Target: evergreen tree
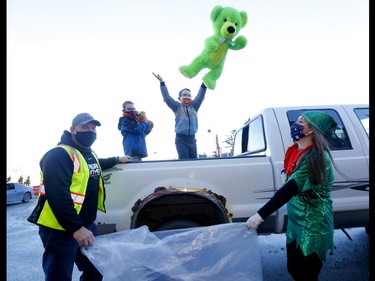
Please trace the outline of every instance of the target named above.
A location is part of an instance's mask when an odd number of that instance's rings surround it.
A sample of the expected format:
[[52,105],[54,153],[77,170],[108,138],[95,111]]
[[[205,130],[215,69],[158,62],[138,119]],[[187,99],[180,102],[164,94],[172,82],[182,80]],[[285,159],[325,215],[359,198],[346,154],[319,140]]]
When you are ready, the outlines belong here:
[[22,175],[21,175],[18,180],[18,183],[23,184],[24,179]]
[[30,185],[30,177],[29,175],[24,183],[27,187],[28,186]]
[[236,132],[236,130],[231,130],[230,133],[230,135],[227,135],[227,139],[223,142],[226,144],[225,148],[229,148],[230,150],[230,156],[233,156],[233,148],[234,140],[234,136]]

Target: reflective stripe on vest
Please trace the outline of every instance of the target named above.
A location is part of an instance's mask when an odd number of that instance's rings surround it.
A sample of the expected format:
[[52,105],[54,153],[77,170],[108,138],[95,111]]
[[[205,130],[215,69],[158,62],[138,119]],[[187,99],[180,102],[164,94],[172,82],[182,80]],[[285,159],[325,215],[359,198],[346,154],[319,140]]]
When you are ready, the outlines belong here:
[[[75,172],[79,173],[80,171],[80,162],[79,157],[75,148],[69,147],[71,148],[70,151],[70,155],[74,165],[74,172]],[[59,146],[61,146],[60,144]]]
[[[71,192],[71,197],[75,205],[76,204],[82,205],[84,200],[85,196],[81,194],[73,192]],[[45,196],[45,188],[44,184],[41,184],[39,187],[39,191],[42,196]]]

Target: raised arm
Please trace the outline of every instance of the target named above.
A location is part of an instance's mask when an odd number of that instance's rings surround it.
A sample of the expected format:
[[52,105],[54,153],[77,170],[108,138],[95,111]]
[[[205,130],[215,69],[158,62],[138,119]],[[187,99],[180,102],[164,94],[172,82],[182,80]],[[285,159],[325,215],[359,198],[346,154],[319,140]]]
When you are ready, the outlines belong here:
[[160,82],[164,82],[163,78],[158,74],[156,74],[152,72],[152,73]]

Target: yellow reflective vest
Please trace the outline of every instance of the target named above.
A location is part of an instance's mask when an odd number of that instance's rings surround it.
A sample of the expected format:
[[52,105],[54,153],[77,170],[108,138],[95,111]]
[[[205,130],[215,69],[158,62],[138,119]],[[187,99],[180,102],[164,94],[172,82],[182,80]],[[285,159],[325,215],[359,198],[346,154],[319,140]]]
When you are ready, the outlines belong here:
[[[73,202],[78,215],[81,210],[83,202],[84,202],[86,193],[87,185],[89,178],[89,169],[85,159],[81,153],[76,149],[70,146],[66,145],[58,145],[57,147],[63,148],[70,156],[74,164],[74,171],[72,177],[72,182],[70,188],[71,197]],[[35,223],[48,227],[59,230],[65,230],[59,223],[56,218],[47,200],[45,202],[41,207],[42,209]],[[99,183],[98,204],[97,208],[105,213],[105,208],[104,204],[105,196],[104,184],[101,172],[99,178]],[[38,197],[43,196],[46,196],[45,192],[43,172],[41,170],[40,174],[41,178],[41,183]],[[95,159],[99,162],[96,154],[93,152]],[[42,201],[38,198],[38,202]]]

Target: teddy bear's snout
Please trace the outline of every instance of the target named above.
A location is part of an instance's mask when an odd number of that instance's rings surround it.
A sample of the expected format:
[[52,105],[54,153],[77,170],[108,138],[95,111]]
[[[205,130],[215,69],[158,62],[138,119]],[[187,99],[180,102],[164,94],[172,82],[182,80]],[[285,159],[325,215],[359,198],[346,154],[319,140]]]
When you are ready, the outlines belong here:
[[227,30],[230,34],[235,33],[236,30],[235,29],[233,26],[229,26],[227,29]]

